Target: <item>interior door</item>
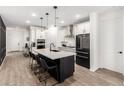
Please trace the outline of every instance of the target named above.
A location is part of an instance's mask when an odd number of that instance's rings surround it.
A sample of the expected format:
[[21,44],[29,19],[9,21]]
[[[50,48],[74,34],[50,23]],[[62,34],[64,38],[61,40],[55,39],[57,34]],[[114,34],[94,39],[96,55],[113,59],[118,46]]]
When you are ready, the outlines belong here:
[[111,70],[114,71],[121,73],[123,73],[123,52],[122,54],[123,50],[122,52],[123,48],[123,25],[122,21],[123,22],[121,17],[116,17],[118,18],[109,18],[105,20],[102,20],[100,25],[101,27],[100,31],[101,30],[100,44],[101,48],[100,50],[101,58],[100,57],[101,66],[102,68],[106,68]]
[[115,42],[114,43],[114,48],[113,46],[114,52],[114,57],[113,55],[116,70],[117,71],[121,73],[123,73],[123,24],[121,19],[117,19],[114,21],[118,23],[114,23],[116,24],[113,26],[117,26],[119,28],[115,28],[113,38]]
[[21,51],[22,49],[21,50],[22,46],[23,39],[22,36],[23,36],[21,31],[11,30],[13,31],[7,31],[7,50],[8,52],[15,51]]

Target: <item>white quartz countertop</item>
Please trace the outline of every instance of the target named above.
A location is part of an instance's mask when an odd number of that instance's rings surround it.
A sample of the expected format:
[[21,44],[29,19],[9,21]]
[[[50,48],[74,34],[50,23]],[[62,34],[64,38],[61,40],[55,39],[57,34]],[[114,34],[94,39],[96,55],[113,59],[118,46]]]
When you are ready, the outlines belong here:
[[46,48],[47,49],[39,49],[33,48],[32,50],[35,52],[40,54],[53,60],[65,57],[76,55],[76,53],[63,51],[60,50],[59,52],[55,52],[51,51],[50,50]]

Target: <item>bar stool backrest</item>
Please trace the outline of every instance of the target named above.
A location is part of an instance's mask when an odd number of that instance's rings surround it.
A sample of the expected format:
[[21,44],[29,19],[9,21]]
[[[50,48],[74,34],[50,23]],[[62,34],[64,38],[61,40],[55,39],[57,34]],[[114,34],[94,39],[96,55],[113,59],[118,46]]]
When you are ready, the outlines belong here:
[[38,55],[36,56],[37,64],[40,64],[38,65],[42,66],[40,59],[40,56]]
[[36,55],[32,53],[32,57],[35,61],[36,59]]
[[40,59],[41,64],[43,68],[43,69],[48,70],[49,67],[48,66],[45,60],[41,58]]

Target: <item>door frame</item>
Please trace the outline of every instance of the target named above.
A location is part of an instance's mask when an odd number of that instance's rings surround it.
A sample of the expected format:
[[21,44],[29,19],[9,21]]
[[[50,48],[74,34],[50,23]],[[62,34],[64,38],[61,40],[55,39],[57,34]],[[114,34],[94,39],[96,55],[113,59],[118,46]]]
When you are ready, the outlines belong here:
[[123,20],[123,51],[122,49],[123,53],[123,73],[122,73],[124,76],[124,7],[122,10],[123,14],[122,12]]

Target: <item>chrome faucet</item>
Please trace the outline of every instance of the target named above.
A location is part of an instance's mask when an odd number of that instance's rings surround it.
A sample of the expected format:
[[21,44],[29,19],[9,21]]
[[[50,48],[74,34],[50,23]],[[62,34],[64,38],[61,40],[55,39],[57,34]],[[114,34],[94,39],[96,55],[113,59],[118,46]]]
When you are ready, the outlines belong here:
[[50,43],[50,51],[52,51],[52,44],[55,49],[55,47],[54,43]]

